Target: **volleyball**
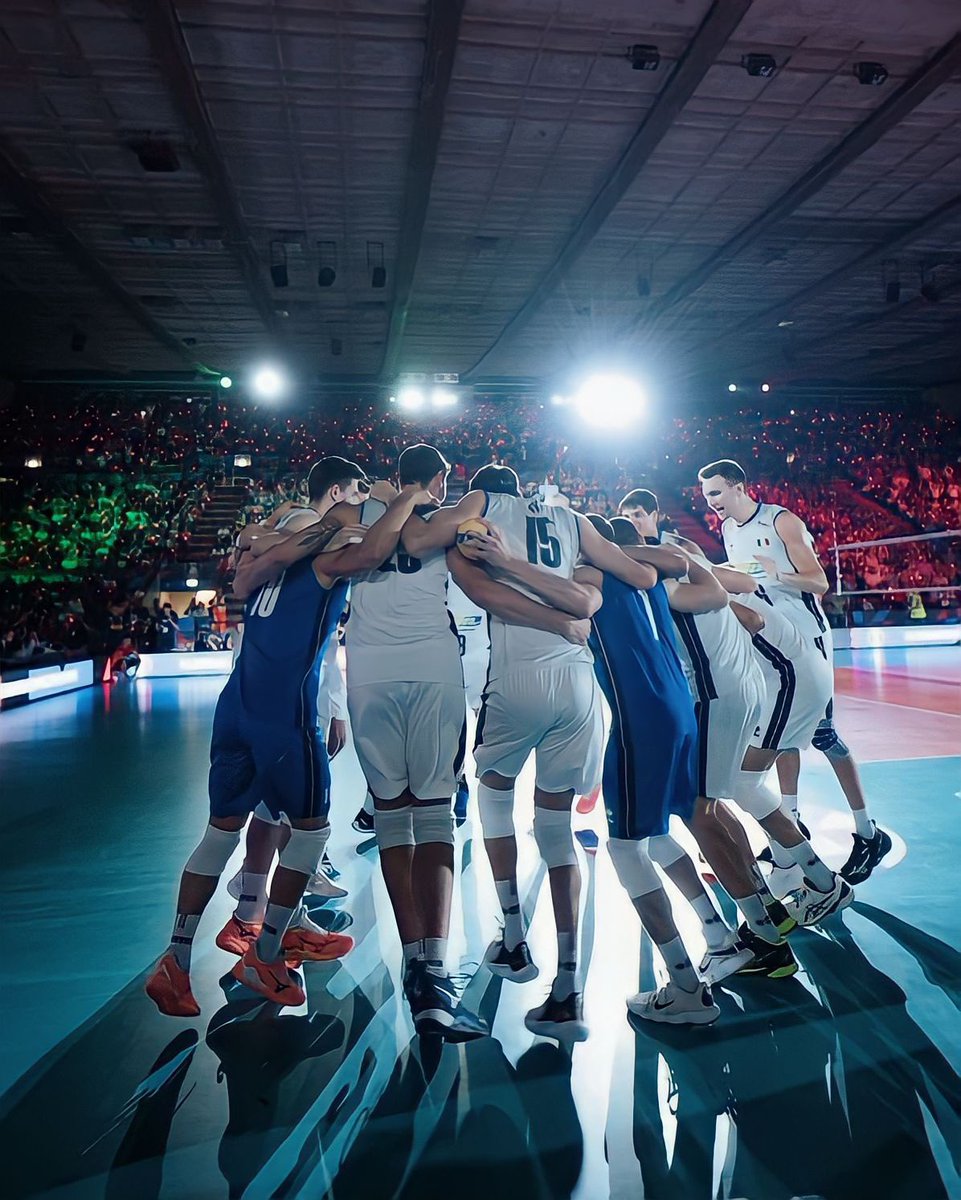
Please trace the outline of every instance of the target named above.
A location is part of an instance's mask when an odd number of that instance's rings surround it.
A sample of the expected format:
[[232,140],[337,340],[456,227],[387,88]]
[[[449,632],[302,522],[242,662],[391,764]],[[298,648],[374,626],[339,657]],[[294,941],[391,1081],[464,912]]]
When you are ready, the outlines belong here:
[[491,525],[481,517],[467,519],[458,526],[456,537],[456,545],[460,552],[468,559],[477,560],[479,557],[472,546],[473,539],[490,533]]

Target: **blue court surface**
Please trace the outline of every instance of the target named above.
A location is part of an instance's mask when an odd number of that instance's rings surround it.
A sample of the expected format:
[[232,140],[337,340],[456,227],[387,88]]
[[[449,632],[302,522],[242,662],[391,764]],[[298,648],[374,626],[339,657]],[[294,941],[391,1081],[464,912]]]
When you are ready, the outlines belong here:
[[[839,726],[859,756],[873,814],[894,836],[895,849],[842,916],[791,938],[803,971],[782,982],[734,977],[717,990],[723,1018],[710,1029],[631,1028],[624,1000],[660,973],[603,849],[603,806],[574,822],[601,835],[599,853],[584,856],[582,948],[590,1038],[570,1053],[525,1031],[522,1015],[547,992],[556,956],[549,898],[531,835],[520,838],[522,880],[540,978],[522,986],[503,984],[477,965],[497,927],[497,907],[475,815],[459,833],[451,964],[469,979],[467,998],[491,1021],[493,1037],[458,1048],[417,1041],[399,993],[400,951],[373,845],[349,827],[365,789],[350,748],[335,761],[331,855],[350,894],[345,902],[316,906],[315,918],[352,932],[358,945],[344,961],[306,966],[307,1006],[276,1011],[230,980],[231,958],[212,944],[232,905],[221,885],[195,941],[194,988],[203,1016],[188,1022],[162,1017],[142,992],[146,972],[168,943],[177,878],[205,823],[207,757],[212,711],[223,679],[125,681],[47,700],[0,716],[4,891],[4,1005],[0,1124],[3,1196],[75,1198],[463,1197],[590,1198],[909,1200],[961,1197],[961,938],[958,923],[961,774],[961,719],[956,708],[961,650],[877,659],[849,656],[839,673]],[[801,811],[832,866],[846,858],[851,819],[826,760],[808,751],[801,776]],[[699,959],[704,943],[676,901],[691,956]],[[529,827],[529,785],[518,786],[518,828]],[[937,742],[926,749],[923,730],[937,726]]]

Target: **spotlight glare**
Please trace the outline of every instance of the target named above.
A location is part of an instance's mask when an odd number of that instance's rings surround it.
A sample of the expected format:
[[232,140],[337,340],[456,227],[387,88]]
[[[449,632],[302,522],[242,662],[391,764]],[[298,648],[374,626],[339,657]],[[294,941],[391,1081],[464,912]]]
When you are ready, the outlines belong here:
[[436,388],[432,391],[431,398],[432,407],[436,409],[451,408],[457,404],[457,394],[445,388]]
[[556,406],[561,406],[565,404],[565,397],[560,394],[555,394],[551,396],[551,403]]
[[728,383],[728,392],[734,393],[738,390],[737,383]]
[[220,377],[219,383],[222,389],[228,389],[232,387],[233,380],[228,375],[224,375]]
[[198,569],[195,563],[189,564],[185,580],[186,587],[190,589],[196,589],[199,585]]
[[420,411],[424,406],[425,402],[425,398],[423,393],[420,389],[412,387],[405,387],[399,391],[397,398],[397,402],[400,408],[410,411]]
[[253,384],[255,391],[264,398],[271,399],[278,397],[285,388],[285,381],[282,375],[276,368],[269,366],[263,366],[254,375]]
[[760,389],[763,393],[769,393],[771,389],[771,385],[765,382],[761,384]]
[[31,469],[39,469],[42,465],[42,458],[38,455],[34,454],[26,457],[24,463],[24,467]]
[[589,377],[580,387],[573,400],[580,416],[586,423],[608,429],[623,428],[637,422],[645,409],[646,397],[637,382],[626,377],[609,374],[603,374]]

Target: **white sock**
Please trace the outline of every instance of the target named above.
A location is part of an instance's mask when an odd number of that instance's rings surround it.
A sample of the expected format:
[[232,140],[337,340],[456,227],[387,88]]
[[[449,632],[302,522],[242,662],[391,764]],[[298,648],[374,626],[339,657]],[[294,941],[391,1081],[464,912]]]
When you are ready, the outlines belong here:
[[784,869],[790,869],[795,863],[795,859],[787,848],[784,847],[771,836],[767,835],[774,862],[777,867]]
[[763,940],[771,944],[778,944],[781,939],[779,934],[771,919],[763,902],[759,896],[755,894],[744,898],[736,898],[735,902],[741,911],[751,931]]
[[797,846],[783,848],[801,868],[805,877],[813,886],[816,890],[824,892],[833,889],[835,876],[833,872],[820,860],[807,840],[803,839]]
[[581,990],[577,978],[577,933],[568,931],[558,931],[557,937],[558,947],[558,964],[557,973],[550,993],[554,999],[563,1000],[572,994]]
[[405,966],[418,959],[423,954],[423,943],[420,939],[409,943],[402,943],[402,949]]
[[671,980],[675,984],[682,990],[688,993],[693,993],[698,989],[700,982],[680,937],[676,937],[665,943],[657,945],[662,955]]
[[374,815],[374,800],[372,795],[369,790],[364,797],[363,810],[367,815],[372,816]]
[[169,947],[169,952],[173,953],[178,965],[183,970],[189,972],[191,960],[192,943],[201,918],[199,914],[189,914],[177,913]]
[[792,795],[782,793],[782,810],[793,819],[797,820],[798,810],[798,797],[796,794]]
[[281,957],[281,943],[297,908],[286,908],[268,901],[262,929],[256,943],[257,953],[262,962],[274,962]]
[[495,880],[495,887],[504,918],[504,944],[508,950],[514,949],[525,937],[525,932],[515,880]]
[[267,876],[240,871],[240,893],[235,912],[237,919],[247,924],[262,924],[267,905]]
[[703,934],[709,950],[718,949],[727,944],[731,932],[707,893],[703,893],[690,902],[701,923]]
[[428,937],[423,940],[423,951],[427,969],[430,973],[441,976],[446,975],[447,937],[438,937],[434,938]]
[[862,837],[868,840],[873,839],[877,833],[877,828],[868,816],[866,809],[854,809],[852,811],[855,823],[855,830]]
[[756,860],[750,865],[749,869],[751,880],[755,887],[755,891],[766,907],[775,901],[775,898],[771,892]]

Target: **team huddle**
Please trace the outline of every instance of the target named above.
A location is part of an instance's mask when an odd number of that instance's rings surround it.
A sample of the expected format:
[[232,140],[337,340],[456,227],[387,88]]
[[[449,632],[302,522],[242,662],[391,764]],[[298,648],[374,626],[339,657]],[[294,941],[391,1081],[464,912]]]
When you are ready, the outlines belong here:
[[[521,494],[518,477],[508,466],[485,466],[456,505],[445,506],[449,465],[434,447],[414,444],[398,457],[398,492],[342,457],[323,458],[309,471],[307,499],[240,533],[234,593],[246,602],[241,652],[217,704],[211,744],[210,821],[182,876],[171,943],[147,981],[147,993],[167,1015],[198,1016],[189,975],[193,935],[249,819],[244,864],[229,888],[239,903],[216,943],[236,955],[235,978],[273,1003],[297,1006],[307,999],[297,966],[347,955],[354,941],[313,922],[302,903],[305,891],[338,894],[324,871],[330,796],[329,754],[343,741],[318,725],[322,673],[329,688],[336,628],[346,606],[347,705],[355,750],[368,786],[380,863],[403,951],[403,990],[417,1031],[461,1042],[490,1033],[483,1019],[460,1001],[446,964],[455,861],[453,796],[463,800],[468,697],[480,690],[474,747],[479,817],[504,924],[483,959],[491,973],[518,983],[536,978],[518,886],[514,785],[534,754],[534,840],[548,873],[557,938],[557,968],[547,998],[524,1019],[531,1032],[571,1041],[586,1038],[578,946],[581,877],[572,825],[573,802],[584,812],[601,784],[613,867],[667,968],[666,984],[626,1000],[634,1018],[674,1024],[710,1024],[721,1015],[710,988],[735,972],[781,978],[798,971],[787,937],[841,910],[892,846],[868,815],[856,764],[832,725],[833,678],[831,634],[818,600],[829,584],[799,517],[750,497],[743,469],[728,459],[706,465],[698,474],[704,498],[720,519],[727,563],[714,567],[698,546],[667,531],[653,492],[632,490],[612,521]],[[855,826],[851,855],[837,874],[816,854],[797,811],[799,750],[813,744],[828,756],[852,810]],[[473,684],[448,599],[450,580],[486,615],[488,650],[483,686]],[[741,912],[737,929],[726,924],[691,857],[668,831],[672,815],[687,825],[708,867]],[[707,951],[695,967],[681,938],[659,869],[676,885],[700,923]],[[770,844],[757,858],[736,809],[754,817]],[[779,791],[767,778],[776,765]]]

